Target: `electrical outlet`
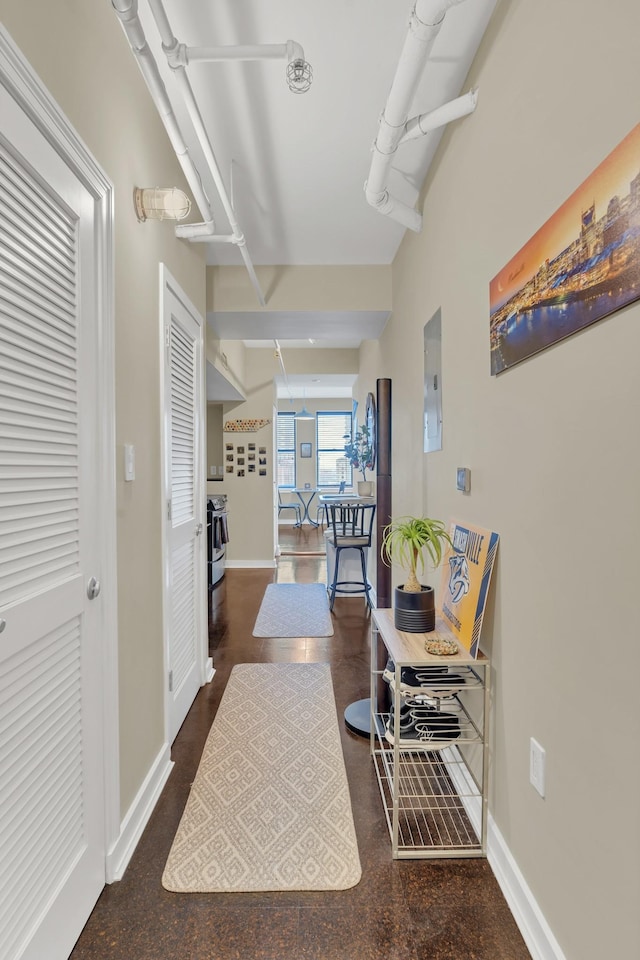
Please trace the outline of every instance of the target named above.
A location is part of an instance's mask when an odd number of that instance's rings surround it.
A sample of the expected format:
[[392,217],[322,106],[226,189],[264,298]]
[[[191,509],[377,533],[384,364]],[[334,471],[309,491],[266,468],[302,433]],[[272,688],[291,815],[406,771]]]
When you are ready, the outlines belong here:
[[545,750],[534,738],[530,738],[530,781],[541,797],[545,798]]

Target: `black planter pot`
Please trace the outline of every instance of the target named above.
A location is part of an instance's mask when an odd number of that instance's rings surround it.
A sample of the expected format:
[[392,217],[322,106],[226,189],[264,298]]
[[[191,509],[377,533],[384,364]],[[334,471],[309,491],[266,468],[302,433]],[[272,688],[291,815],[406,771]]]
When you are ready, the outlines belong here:
[[404,592],[402,585],[395,588],[394,621],[395,627],[399,630],[412,633],[426,633],[434,630],[436,617],[435,608],[435,593],[432,586],[421,586],[421,593]]

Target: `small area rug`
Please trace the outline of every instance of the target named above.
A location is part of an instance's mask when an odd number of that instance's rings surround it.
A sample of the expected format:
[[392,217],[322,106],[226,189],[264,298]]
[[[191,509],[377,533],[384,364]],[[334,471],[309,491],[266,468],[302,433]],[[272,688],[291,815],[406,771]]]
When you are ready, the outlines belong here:
[[254,637],[277,637],[286,638],[309,637],[326,637],[334,635],[326,587],[321,583],[303,584],[290,584],[268,584],[253,631]]
[[312,890],[344,890],[359,883],[361,871],[329,665],[325,663],[278,663],[274,664],[242,664],[234,667],[204,748],[203,755],[162,878],[163,886],[172,892],[189,893]]

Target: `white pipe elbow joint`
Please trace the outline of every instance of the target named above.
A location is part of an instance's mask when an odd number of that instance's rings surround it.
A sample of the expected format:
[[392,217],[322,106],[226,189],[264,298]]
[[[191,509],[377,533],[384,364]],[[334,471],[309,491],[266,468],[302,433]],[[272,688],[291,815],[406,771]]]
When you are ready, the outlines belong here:
[[305,61],[304,51],[300,43],[290,39],[286,41],[286,56],[289,63],[297,59]]
[[137,7],[137,0],[111,0],[113,7],[121,21],[126,22],[136,19],[138,14]]
[[387,190],[377,191],[370,189],[368,181],[366,181],[364,187],[365,196],[368,203],[373,207],[383,214],[386,212],[385,207],[389,199],[389,195]]
[[184,68],[188,65],[188,54],[186,45],[178,42],[174,36],[174,42],[170,45],[162,44],[162,48],[167,60],[169,67],[173,70]]

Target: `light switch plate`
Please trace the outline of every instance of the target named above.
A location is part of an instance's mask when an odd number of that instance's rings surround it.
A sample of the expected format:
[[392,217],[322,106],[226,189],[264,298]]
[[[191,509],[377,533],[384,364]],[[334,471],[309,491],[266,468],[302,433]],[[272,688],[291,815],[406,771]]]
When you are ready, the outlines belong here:
[[124,444],[124,478],[127,482],[135,480],[135,448],[133,444]]
[[457,490],[466,493],[470,493],[470,472],[469,468],[457,468],[456,475],[456,486]]
[[532,737],[530,740],[530,782],[540,795],[541,797],[545,798],[545,767],[546,753],[543,747]]

